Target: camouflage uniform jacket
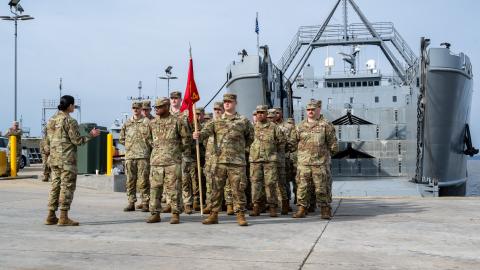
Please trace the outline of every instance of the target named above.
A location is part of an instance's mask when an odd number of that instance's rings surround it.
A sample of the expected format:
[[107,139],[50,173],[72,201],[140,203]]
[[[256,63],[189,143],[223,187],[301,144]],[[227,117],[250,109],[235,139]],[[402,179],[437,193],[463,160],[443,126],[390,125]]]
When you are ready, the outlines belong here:
[[296,140],[298,143],[298,151],[297,153],[298,165],[329,165],[331,155],[337,152],[338,146],[334,126],[330,123],[322,116],[319,119],[313,122],[309,122],[306,120],[302,121],[296,128]]
[[87,142],[91,139],[91,135],[83,136],[80,135],[78,124],[76,120],[67,113],[59,111],[47,122],[47,140],[46,144],[47,150],[50,154],[48,161],[50,166],[60,166],[69,171],[76,171],[77,161],[77,146],[81,145]]
[[[216,158],[216,154],[214,145],[215,143],[215,136],[211,135],[213,136],[210,136],[206,139],[203,142],[205,146],[205,157],[206,163],[211,163],[215,162]],[[205,127],[208,123],[214,121],[212,120],[209,121],[205,123]]]
[[290,124],[286,121],[281,121],[283,122],[277,124],[283,133],[285,138],[285,154],[284,158],[289,157],[289,154],[296,151],[296,143],[295,130],[295,126],[291,124]]
[[47,126],[45,125],[42,130],[42,138],[40,142],[40,150],[41,154],[45,155],[49,155],[49,149],[47,143]]
[[135,119],[132,116],[122,127],[120,132],[119,143],[125,145],[125,159],[148,159],[150,155],[151,148],[147,141],[148,137],[148,123],[152,120],[148,120],[148,118],[142,117]]
[[7,132],[6,131],[5,137],[15,136],[16,138],[16,144],[17,156],[20,156],[21,154],[22,149],[21,144],[21,137],[23,133],[21,129],[19,129],[15,131],[10,128]]
[[278,151],[284,148],[285,140],[284,135],[280,128],[275,124],[267,121],[263,123],[259,122],[255,123],[254,130],[255,136],[254,141],[250,147],[249,158],[250,162],[278,162]]
[[206,124],[200,133],[200,142],[211,136],[214,136],[214,150],[217,157],[217,163],[224,164],[246,165],[245,154],[247,148],[249,148],[254,138],[254,130],[250,121],[237,113],[234,115],[228,115],[224,113],[220,118]]
[[150,164],[154,166],[167,166],[182,163],[182,154],[190,148],[191,142],[191,134],[188,129],[178,117],[170,114],[169,116],[163,117],[157,116],[155,119],[151,120],[148,126],[148,141],[153,147],[151,156],[150,157]]

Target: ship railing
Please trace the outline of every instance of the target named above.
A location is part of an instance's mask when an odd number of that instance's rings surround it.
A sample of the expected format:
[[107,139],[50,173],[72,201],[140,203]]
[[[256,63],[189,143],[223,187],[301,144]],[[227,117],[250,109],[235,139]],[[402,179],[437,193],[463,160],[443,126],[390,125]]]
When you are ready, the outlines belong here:
[[[277,65],[281,71],[285,73],[289,66],[293,61],[296,55],[300,50],[302,46],[309,45],[311,42],[313,46],[325,46],[330,43],[335,44],[336,42],[345,40],[345,29],[343,25],[339,24],[336,24],[327,26],[319,39],[312,43],[321,27],[320,25],[308,26],[301,26],[295,35],[279,61]],[[371,24],[377,33],[382,41],[391,41],[400,53],[404,59],[408,68],[416,61],[417,57],[399,33],[391,22],[377,22]],[[355,41],[376,41],[369,29],[362,23],[353,23],[348,25],[347,30],[347,35],[351,44],[355,44]]]

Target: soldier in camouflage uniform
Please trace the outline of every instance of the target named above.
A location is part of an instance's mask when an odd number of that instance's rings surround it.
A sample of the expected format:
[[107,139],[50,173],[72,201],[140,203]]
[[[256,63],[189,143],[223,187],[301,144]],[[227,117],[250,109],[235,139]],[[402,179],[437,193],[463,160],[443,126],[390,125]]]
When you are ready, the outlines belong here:
[[150,156],[151,147],[148,142],[148,126],[149,120],[142,115],[141,112],[142,102],[134,101],[132,105],[133,116],[127,120],[122,127],[120,132],[119,143],[125,145],[125,168],[127,180],[126,185],[128,201],[128,205],[124,209],[124,211],[135,211],[135,203],[137,200],[136,194],[137,186],[137,181],[140,190],[142,201],[142,212],[149,212],[149,185],[148,181],[149,165],[148,160]]
[[[200,211],[200,190],[198,174],[196,162],[193,162],[192,164],[195,170],[194,176],[192,179],[193,207],[196,211]],[[198,130],[202,129],[205,123],[204,117],[205,111],[203,107],[197,107],[196,110],[197,120],[197,124]],[[200,140],[199,144],[200,154],[200,163],[203,168],[205,161],[205,149],[204,142]],[[193,161],[196,161],[196,144],[195,140],[192,144],[191,152]],[[203,172],[201,176],[202,178],[202,191],[205,192],[205,182]],[[190,129],[194,131],[194,126],[192,122]]]
[[[23,135],[23,131],[19,128],[19,123],[18,121],[14,121],[11,128],[9,128],[5,135],[5,137],[9,138],[11,136],[15,136],[16,138],[16,152],[17,168],[17,172],[19,171],[20,167],[22,151],[21,136]],[[8,155],[8,159],[10,160],[10,155]],[[10,146],[9,144],[9,148],[10,150]]]
[[142,115],[146,118],[150,120],[154,119],[154,117],[151,113],[152,109],[151,105],[151,101],[149,100],[143,100],[142,103]]
[[[281,214],[284,215],[288,214],[288,198],[286,190],[285,179],[285,150],[286,144],[282,144],[282,148],[278,149],[278,156],[277,160],[278,170],[278,181],[276,181],[277,187],[277,192],[278,200],[282,202]],[[268,109],[268,119],[269,121],[278,125],[276,122],[277,118],[277,113],[276,109]],[[281,130],[284,134],[283,138],[287,138],[287,135],[285,134],[285,130],[281,128]]]
[[[68,215],[73,198],[76,186],[77,170],[77,146],[84,144],[92,138],[98,136],[101,132],[97,129],[92,129],[88,136],[80,136],[78,124],[76,120],[69,115],[75,110],[74,99],[72,96],[66,95],[61,98],[58,108],[60,110],[48,121],[47,125],[46,150],[50,154],[48,161],[51,168],[52,186],[49,196],[48,203],[49,213],[44,224],[49,225],[57,224],[60,226],[78,226],[79,223],[69,218]],[[55,213],[59,206],[61,208],[60,219],[57,218]]]
[[180,195],[178,186],[180,185],[182,174],[181,175],[182,152],[189,149],[191,144],[191,136],[188,127],[184,125],[181,119],[169,113],[169,108],[170,102],[168,98],[160,98],[155,101],[155,111],[157,116],[149,122],[148,135],[149,141],[153,147],[150,161],[151,169],[150,178],[151,182],[150,201],[150,208],[151,216],[147,219],[147,223],[155,223],[160,222],[159,205],[164,187],[169,198],[172,216],[170,224],[179,224],[180,205]]
[[43,176],[42,181],[44,182],[48,182],[50,177],[51,171],[50,167],[48,164],[49,151],[47,143],[47,126],[45,125],[42,130],[42,139],[40,143],[40,150],[42,157]]
[[301,122],[296,129],[296,139],[298,143],[297,164],[297,182],[298,186],[297,191],[297,204],[299,207],[297,211],[293,216],[295,218],[301,218],[305,217],[306,211],[306,207],[308,207],[307,195],[309,183],[313,183],[316,195],[316,202],[320,206],[322,219],[330,219],[332,215],[331,207],[330,205],[332,200],[331,189],[332,183],[331,181],[330,168],[331,155],[335,153],[338,147],[335,132],[334,126],[325,119],[321,113],[321,103],[317,101],[311,101],[307,106],[307,119]]
[[286,199],[282,193],[282,204],[283,214],[288,214],[288,211],[291,211],[290,205],[291,193],[290,182],[294,181],[294,175],[292,178],[292,171],[291,167],[292,161],[290,158],[291,153],[294,152],[295,138],[294,130],[295,126],[290,124],[286,121],[283,120],[283,113],[281,107],[274,107],[276,113],[275,122],[280,128],[284,133],[285,138],[286,138],[284,170],[278,172],[281,173],[280,178],[283,178],[285,188],[286,196]]
[[266,199],[270,212],[270,217],[277,217],[277,206],[278,204],[276,191],[278,178],[278,170],[277,166],[278,158],[278,150],[283,148],[285,143],[284,134],[276,124],[267,120],[267,114],[268,106],[264,105],[259,105],[256,109],[256,115],[257,121],[254,127],[255,136],[254,141],[250,147],[249,157],[250,165],[250,177],[252,188],[253,211],[249,215],[256,216],[260,215],[260,205],[262,201],[263,190],[265,190]]
[[[296,194],[297,188],[296,178],[297,166],[297,159],[296,144],[294,143],[295,144],[290,147],[286,165],[288,169],[287,170],[287,179],[291,179],[292,185],[292,193],[295,197],[294,202],[295,205],[297,200]],[[287,123],[291,125],[293,138],[294,136],[295,138],[295,120],[292,118],[288,118]]]
[[203,128],[201,132],[194,132],[194,138],[204,140],[211,136],[215,136],[215,150],[217,159],[213,182],[211,198],[210,202],[212,206],[212,210],[208,218],[203,221],[203,224],[218,224],[218,212],[220,211],[224,188],[226,181],[230,182],[235,206],[234,210],[237,212],[237,221],[240,226],[247,226],[248,224],[245,218],[245,213],[246,198],[245,194],[246,182],[246,172],[245,168],[246,164],[245,155],[245,151],[253,141],[254,135],[253,127],[250,121],[236,112],[237,96],[234,94],[224,94],[224,106],[225,112],[221,118],[211,122]]
[[[208,137],[207,141],[204,141],[205,147],[205,161],[204,172],[206,179],[206,199],[207,205],[204,210],[204,214],[210,214],[211,210],[210,197],[211,197],[213,173],[213,168],[215,168],[216,162],[216,154],[214,146],[215,142],[215,138],[213,135]],[[214,102],[214,118],[210,121],[220,118],[224,111],[223,106],[223,102]],[[225,198],[227,196],[225,190]]]
[[[181,202],[180,205],[184,205],[185,213],[189,214],[193,213],[192,209],[193,201],[192,180],[195,176],[195,164],[192,162],[194,161],[191,149],[188,151],[184,151],[182,155],[182,163],[181,167],[182,173],[182,177],[181,182],[178,186],[178,192],[183,195],[180,198]],[[180,119],[184,125],[190,129],[188,118],[188,112],[184,111],[182,114],[180,111],[182,100],[182,96],[181,92],[177,91],[170,92],[170,114]],[[164,188],[162,199],[162,203],[165,203],[165,206],[162,210],[163,213],[170,213],[172,210],[170,203],[169,198],[166,193],[166,191]]]

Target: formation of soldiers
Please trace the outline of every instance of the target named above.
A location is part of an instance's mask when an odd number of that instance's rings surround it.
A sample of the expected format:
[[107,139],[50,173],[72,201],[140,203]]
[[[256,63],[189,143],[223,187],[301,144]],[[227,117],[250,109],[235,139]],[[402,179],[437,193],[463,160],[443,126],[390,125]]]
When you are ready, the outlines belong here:
[[[264,212],[268,212],[270,217],[277,217],[279,213],[286,216],[291,211],[290,202],[293,193],[298,208],[292,217],[301,219],[311,211],[315,211],[316,205],[320,206],[322,218],[328,219],[332,216],[331,194],[330,156],[337,151],[337,145],[334,128],[321,114],[321,102],[313,100],[307,105],[307,118],[296,127],[292,119],[284,120],[281,108],[268,109],[267,105],[259,105],[254,112],[252,122],[236,112],[237,99],[235,94],[224,94],[222,102],[215,102],[213,115],[206,114],[203,108],[196,108],[199,131],[193,132],[193,124],[188,122],[188,113],[180,113],[181,92],[172,92],[169,98],[156,99],[154,106],[156,117],[150,115],[151,106],[150,101],[132,102],[132,116],[122,127],[120,141],[126,148],[126,166],[128,203],[123,211],[134,211],[138,209],[151,214],[145,222],[152,223],[161,222],[160,213],[172,213],[171,224],[180,223],[180,213],[191,214],[195,211],[200,211],[200,197],[205,199],[204,213],[209,214],[202,224],[217,224],[219,212],[225,207],[228,215],[236,215],[238,224],[242,226],[248,225],[245,216],[246,211],[250,209],[250,216],[257,216]],[[201,172],[196,169],[195,148],[195,140],[199,141]],[[135,206],[137,185],[141,196],[141,203]],[[203,188],[200,188],[198,177],[199,172],[202,178]],[[204,191],[204,196],[200,196],[200,190]]]
[[[296,126],[293,119],[284,120],[281,108],[269,108],[265,105],[259,105],[253,113],[253,122],[236,112],[237,98],[235,94],[225,94],[222,101],[214,103],[213,114],[206,113],[202,107],[196,109],[198,131],[194,131],[194,125],[188,121],[188,112],[180,113],[181,93],[176,91],[170,94],[170,98],[158,98],[153,105],[155,117],[151,115],[151,101],[136,101],[132,103],[132,115],[122,127],[119,142],[125,146],[125,171],[127,178],[127,205],[124,210],[150,212],[147,223],[156,223],[161,221],[160,213],[172,213],[170,224],[179,224],[181,213],[190,214],[200,210],[200,200],[204,200],[204,213],[209,215],[202,224],[218,224],[218,212],[226,209],[227,215],[236,215],[239,226],[248,226],[245,213],[250,209],[250,216],[258,216],[265,212],[274,217],[292,212],[290,201],[294,196],[297,209],[292,218],[303,218],[319,205],[322,219],[332,218],[331,199],[330,157],[338,150],[334,127],[321,114],[321,101],[311,100],[306,107],[308,117]],[[49,214],[45,224],[60,224],[54,213],[61,204],[63,225],[79,225],[76,221],[70,220],[63,210],[68,210],[74,192],[63,198],[55,188],[60,182],[63,191],[64,173],[58,169],[59,164],[66,164],[59,152],[51,151],[56,141],[69,141],[72,145],[71,149],[97,135],[95,129],[86,137],[79,136],[77,122],[60,110],[47,124],[45,149],[49,152],[49,163],[52,174],[52,190],[49,201]],[[201,170],[197,170],[195,145],[199,141]],[[67,126],[70,131],[54,131],[64,119],[68,119]],[[67,182],[72,182],[74,175],[66,174]],[[137,188],[141,200],[137,205]],[[68,140],[63,137],[74,136]],[[73,166],[72,162],[67,162],[69,166]],[[199,173],[202,179],[200,187]]]

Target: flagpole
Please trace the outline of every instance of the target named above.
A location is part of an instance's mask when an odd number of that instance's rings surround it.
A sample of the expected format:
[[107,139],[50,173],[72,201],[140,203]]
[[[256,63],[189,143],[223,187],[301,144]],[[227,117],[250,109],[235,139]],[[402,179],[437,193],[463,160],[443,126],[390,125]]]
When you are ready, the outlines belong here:
[[260,55],[260,51],[259,38],[259,31],[257,31],[258,27],[259,27],[258,24],[258,12],[256,12],[256,26],[257,42],[257,54]]
[[[196,154],[197,170],[197,174],[199,186],[200,200],[200,213],[202,217],[203,215],[203,200],[202,179],[201,174],[202,176],[202,170],[200,162],[200,148],[199,141],[197,138],[196,143]],[[194,101],[192,109],[193,113],[194,131],[198,133],[198,127],[196,111],[196,106]],[[191,45],[189,42],[189,49],[190,59],[192,59],[192,52]]]

